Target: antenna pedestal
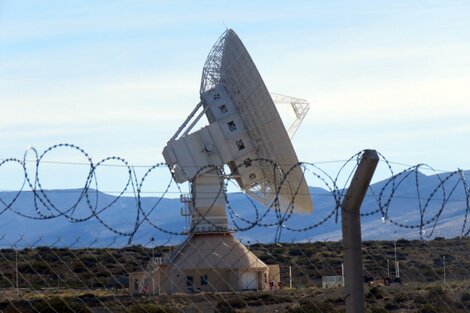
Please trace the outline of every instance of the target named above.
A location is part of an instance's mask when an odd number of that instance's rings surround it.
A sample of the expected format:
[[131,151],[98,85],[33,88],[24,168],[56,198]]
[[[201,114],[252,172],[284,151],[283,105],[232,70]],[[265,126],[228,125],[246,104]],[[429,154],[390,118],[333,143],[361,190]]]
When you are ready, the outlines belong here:
[[192,218],[191,233],[200,233],[227,232],[227,217],[225,209],[226,202],[224,188],[224,180],[223,176],[219,174],[217,170],[213,169],[201,175],[197,175],[192,182],[192,203],[190,207]]

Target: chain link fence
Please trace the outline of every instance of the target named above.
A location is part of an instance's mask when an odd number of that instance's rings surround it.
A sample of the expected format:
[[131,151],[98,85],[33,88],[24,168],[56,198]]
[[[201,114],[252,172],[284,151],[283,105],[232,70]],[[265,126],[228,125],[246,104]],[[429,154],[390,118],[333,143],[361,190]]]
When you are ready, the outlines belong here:
[[[324,241],[297,243],[246,243],[246,248],[240,245],[229,233],[218,246],[211,243],[211,238],[194,238],[181,246],[154,246],[96,247],[88,246],[78,238],[71,246],[58,240],[53,244],[39,240],[28,242],[20,238],[15,242],[0,241],[0,311],[5,312],[344,312],[345,295],[342,286],[342,247],[340,241]],[[401,239],[394,241],[367,241],[363,243],[364,278],[367,312],[470,312],[470,238],[445,239],[438,237],[428,241]]]
[[[194,233],[174,209],[190,204],[190,197],[184,196],[177,200],[168,196],[188,193],[170,177],[157,195],[145,193],[152,179],[160,169],[169,174],[165,164],[136,167],[119,157],[109,157],[95,163],[82,148],[68,144],[54,145],[40,153],[33,149],[33,159],[26,153],[23,159],[10,158],[0,161],[0,169],[16,168],[22,177],[19,190],[0,193],[0,312],[179,312],[344,312],[347,295],[344,290],[343,250],[340,225],[341,205],[345,192],[362,152],[346,160],[333,162],[337,171],[333,176],[319,163],[302,162],[291,166],[302,168],[315,204],[315,212],[311,215],[294,214],[295,199],[288,209],[281,209],[276,194],[271,205],[261,205],[234,189],[223,168],[219,168],[230,228],[219,232]],[[386,178],[371,185],[364,201],[361,212],[363,241],[362,248],[367,312],[415,312],[419,313],[470,312],[470,241],[468,172],[460,170],[441,172],[424,165],[408,166],[397,172],[398,163],[391,162],[382,156],[379,165]],[[44,185],[43,171],[55,165],[86,167],[85,181],[80,189],[52,190]],[[119,190],[106,190],[100,187],[107,180],[98,179],[101,169],[124,170],[123,187]],[[48,154],[59,149],[68,149],[83,156],[87,160],[83,163],[47,161]],[[272,165],[274,171],[277,164],[268,160],[257,160]],[[288,173],[284,173],[283,183],[288,180]]]

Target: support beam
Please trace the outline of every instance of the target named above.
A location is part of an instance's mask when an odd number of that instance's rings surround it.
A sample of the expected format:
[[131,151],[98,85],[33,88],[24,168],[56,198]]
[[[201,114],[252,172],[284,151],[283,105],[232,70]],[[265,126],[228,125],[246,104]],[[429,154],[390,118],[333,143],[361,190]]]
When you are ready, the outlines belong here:
[[175,140],[184,129],[194,116],[202,105],[202,101],[200,101],[189,115],[187,118],[179,128],[177,131],[170,140],[171,141]]
[[361,225],[360,220],[360,208],[379,160],[378,153],[374,150],[365,150],[341,206],[342,210],[342,229],[343,243],[344,265],[344,279],[346,295],[345,299],[346,307],[346,313],[365,313],[365,308],[364,287],[362,253]]

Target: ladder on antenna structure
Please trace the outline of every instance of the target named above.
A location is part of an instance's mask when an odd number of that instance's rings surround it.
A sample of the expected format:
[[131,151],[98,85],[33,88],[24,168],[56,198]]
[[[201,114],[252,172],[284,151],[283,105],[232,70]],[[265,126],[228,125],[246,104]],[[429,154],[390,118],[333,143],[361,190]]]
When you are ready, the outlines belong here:
[[144,294],[155,293],[155,273],[159,270],[159,266],[162,262],[162,258],[160,257],[155,257],[151,259],[151,260],[147,265],[146,269],[142,278],[139,283],[138,290],[139,293]]
[[189,231],[191,228],[191,222],[192,213],[191,213],[192,195],[190,194],[181,194],[180,197],[180,201],[182,204],[181,210],[180,214],[185,218],[185,231]]

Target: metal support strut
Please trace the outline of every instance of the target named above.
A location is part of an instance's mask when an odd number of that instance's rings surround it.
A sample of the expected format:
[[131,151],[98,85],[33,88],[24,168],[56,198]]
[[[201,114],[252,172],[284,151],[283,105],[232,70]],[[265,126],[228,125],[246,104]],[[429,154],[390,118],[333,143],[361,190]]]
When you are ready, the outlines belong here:
[[342,210],[342,225],[344,268],[344,273],[346,313],[365,313],[364,282],[363,273],[361,228],[360,217],[360,208],[378,163],[379,159],[377,152],[374,150],[365,150],[341,206]]

